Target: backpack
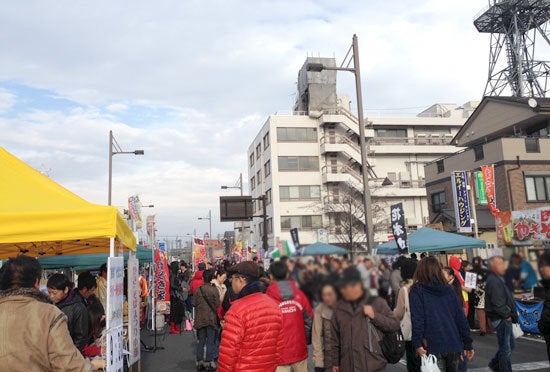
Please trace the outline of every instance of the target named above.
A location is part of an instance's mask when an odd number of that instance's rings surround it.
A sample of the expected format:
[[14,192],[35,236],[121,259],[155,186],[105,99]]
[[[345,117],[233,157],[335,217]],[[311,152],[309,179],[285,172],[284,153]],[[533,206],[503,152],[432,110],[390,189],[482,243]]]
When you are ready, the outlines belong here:
[[[393,364],[398,363],[405,353],[405,341],[402,333],[400,329],[394,332],[385,332],[381,331],[384,335],[381,341],[376,327],[372,321],[367,317],[369,327],[369,331],[371,334],[374,333],[376,340],[379,344],[383,355],[388,363]],[[377,297],[373,296],[367,300],[367,305],[372,305]],[[375,329],[371,332],[370,332],[373,327]],[[369,338],[372,339],[369,334]]]

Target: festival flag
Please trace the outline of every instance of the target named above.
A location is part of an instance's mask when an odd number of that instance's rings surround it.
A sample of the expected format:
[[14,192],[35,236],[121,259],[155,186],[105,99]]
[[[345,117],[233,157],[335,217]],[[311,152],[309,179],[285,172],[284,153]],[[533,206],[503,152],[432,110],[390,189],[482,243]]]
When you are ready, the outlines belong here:
[[405,223],[405,216],[403,208],[403,203],[401,202],[390,206],[391,218],[391,224],[393,236],[396,243],[401,254],[407,253],[408,248],[408,244],[406,228]]
[[279,243],[282,243],[280,244],[279,245],[279,249],[278,249],[274,251],[273,252],[271,256],[274,258],[279,258],[283,256],[291,257],[292,255],[296,253],[296,249],[292,241],[289,241],[285,240]]
[[495,179],[494,176],[494,165],[488,166],[482,166],[481,169],[483,175],[483,179],[485,186],[485,192],[488,206],[490,211],[492,215],[496,217],[498,215],[499,211],[496,205]]
[[471,214],[470,207],[470,200],[467,186],[468,186],[466,171],[453,171],[451,174],[451,179],[453,187],[454,203],[456,224],[458,232],[468,233],[472,232]]
[[167,257],[167,253],[163,252],[158,248],[155,253],[155,267],[156,281],[155,285],[156,289],[157,309],[159,312],[169,313],[170,309],[170,284]]
[[199,238],[194,238],[193,241],[193,256],[194,268],[198,267],[198,264],[202,262],[206,262],[207,260],[206,249],[204,240],[203,240]]
[[155,215],[148,215],[146,221],[146,228],[148,236],[150,236],[151,237],[153,233],[155,221]]

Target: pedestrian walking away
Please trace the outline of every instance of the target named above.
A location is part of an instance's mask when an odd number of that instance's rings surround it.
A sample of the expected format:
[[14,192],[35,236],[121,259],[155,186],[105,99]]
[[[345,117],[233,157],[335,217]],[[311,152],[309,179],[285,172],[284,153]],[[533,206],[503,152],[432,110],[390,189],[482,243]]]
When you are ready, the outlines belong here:
[[220,303],[219,293],[215,285],[211,283],[215,275],[213,270],[204,270],[203,277],[205,283],[196,290],[193,299],[193,305],[195,308],[195,317],[194,326],[197,331],[197,349],[196,354],[198,370],[210,370],[215,371],[217,367],[216,359],[218,355],[217,333],[220,325],[217,310]]

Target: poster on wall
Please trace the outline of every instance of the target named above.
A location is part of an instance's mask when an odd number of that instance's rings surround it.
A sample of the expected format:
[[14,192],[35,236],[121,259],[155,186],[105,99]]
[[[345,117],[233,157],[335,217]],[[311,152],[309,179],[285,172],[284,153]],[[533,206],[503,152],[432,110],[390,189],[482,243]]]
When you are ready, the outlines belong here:
[[129,328],[129,364],[132,365],[140,359],[140,306],[141,302],[139,280],[139,264],[137,259],[134,254],[131,253],[128,259],[128,318]]
[[106,344],[106,363],[108,371],[122,371],[123,367],[123,304],[124,286],[123,282],[124,278],[124,257],[109,257],[107,263],[108,276],[107,281],[107,298],[106,321],[107,335]]
[[155,275],[156,273],[155,282],[157,310],[158,311],[165,314],[169,313],[170,309],[170,290],[169,275],[168,266],[167,259],[168,261],[167,253],[160,250],[162,249],[157,249],[155,256]]
[[467,175],[466,171],[453,171],[451,174],[451,181],[453,186],[454,204],[457,231],[463,233],[471,233],[472,231],[470,204],[468,188]]

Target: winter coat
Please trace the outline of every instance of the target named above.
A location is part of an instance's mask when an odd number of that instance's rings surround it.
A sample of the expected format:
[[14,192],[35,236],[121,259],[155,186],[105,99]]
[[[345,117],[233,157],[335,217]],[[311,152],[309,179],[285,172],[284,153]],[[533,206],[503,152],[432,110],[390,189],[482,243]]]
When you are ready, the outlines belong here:
[[452,287],[448,285],[432,285],[414,284],[411,289],[409,296],[412,325],[412,343],[415,350],[422,346],[427,347],[428,354],[436,354],[448,352],[461,352],[472,349],[472,339],[469,326],[459,299]]
[[219,293],[215,286],[209,283],[200,287],[196,290],[192,300],[192,303],[195,308],[194,329],[200,329],[206,327],[218,328],[218,319],[217,310],[220,303]]
[[323,303],[320,303],[314,311],[312,335],[313,355],[314,366],[321,368],[331,368],[330,353],[328,349],[328,344],[329,334],[331,331],[331,321],[333,313],[332,309]]
[[487,277],[485,297],[485,311],[490,320],[501,320],[511,317],[514,323],[518,323],[518,315],[516,305],[511,293],[506,286],[504,278],[491,272]]
[[17,372],[70,371],[89,371],[88,364],[73,343],[67,327],[67,318],[60,309],[54,306],[48,296],[32,287],[0,291],[0,328],[2,336],[0,338],[0,369],[4,371]]
[[67,317],[67,323],[70,334],[74,344],[79,350],[83,350],[87,343],[89,333],[88,312],[86,308],[79,298],[73,292],[69,292],[68,296],[62,301],[56,305]]
[[[283,329],[283,317],[277,305],[272,299],[260,292],[259,285],[252,282],[240,292],[240,298],[233,302],[226,315],[219,352],[218,367],[218,372],[273,372],[279,364],[284,346]],[[250,289],[251,294],[242,294],[246,289]]]
[[308,358],[306,328],[311,332],[313,313],[310,304],[304,293],[298,289],[294,281],[283,280],[272,284],[267,289],[266,294],[278,303],[281,313],[282,311],[284,328],[284,344],[285,346],[281,360],[281,365],[288,365]]
[[[331,332],[329,336],[328,348],[331,355],[330,359],[333,367],[339,366],[340,371],[351,372],[376,371],[384,371],[387,363],[379,344],[369,331],[369,321],[364,313],[363,306],[368,303],[369,295],[367,291],[364,296],[355,304],[341,300],[334,309],[331,325]],[[400,327],[399,321],[395,317],[384,299],[378,297],[371,303],[376,316],[370,321],[376,327],[373,332],[377,332],[380,341],[383,337],[383,332],[396,332]]]
[[204,275],[204,270],[198,270],[194,275],[190,282],[190,287],[191,295],[194,295],[195,291],[201,286],[204,284],[203,273]]
[[488,274],[488,270],[482,267],[478,266],[474,266],[472,272],[476,274],[476,287],[473,292],[474,296],[473,297],[473,303],[475,308],[481,309],[485,309],[485,297],[486,281]]
[[546,336],[550,336],[550,280],[544,279],[540,281],[546,291],[546,294],[543,308],[540,319],[538,322],[538,326],[541,334]]

